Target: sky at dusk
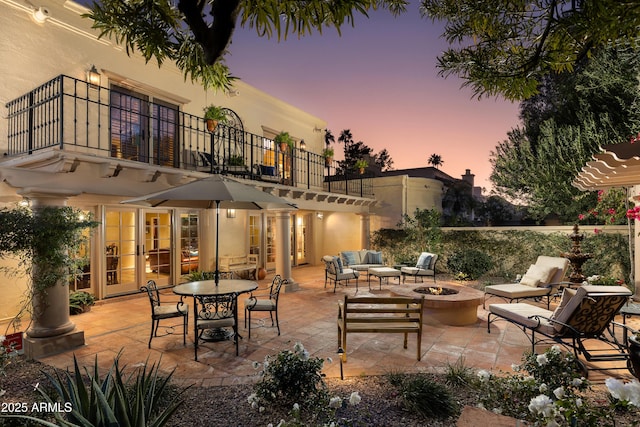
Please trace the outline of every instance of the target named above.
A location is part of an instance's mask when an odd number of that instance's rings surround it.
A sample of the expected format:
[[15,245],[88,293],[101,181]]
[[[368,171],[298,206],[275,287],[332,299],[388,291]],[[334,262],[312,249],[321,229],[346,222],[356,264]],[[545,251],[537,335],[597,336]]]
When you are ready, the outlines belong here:
[[[355,141],[362,141],[376,152],[386,148],[394,161],[395,169],[427,166],[430,154],[439,154],[444,162],[441,170],[458,179],[468,168],[476,175],[475,186],[491,188],[489,154],[499,142],[507,138],[507,132],[518,125],[518,105],[501,99],[489,98],[478,101],[467,88],[461,88],[462,81],[455,77],[438,77],[435,57],[446,48],[446,42],[440,38],[443,25],[421,18],[416,4],[411,4],[405,14],[395,18],[387,11],[377,10],[368,18],[357,16],[354,28],[344,27],[340,37],[333,28],[299,39],[295,36],[283,42],[258,36],[254,29],[237,27],[226,63],[233,74],[249,84],[327,121],[330,129],[337,139],[342,129],[350,129]],[[342,153],[342,146],[336,143],[336,153]]]

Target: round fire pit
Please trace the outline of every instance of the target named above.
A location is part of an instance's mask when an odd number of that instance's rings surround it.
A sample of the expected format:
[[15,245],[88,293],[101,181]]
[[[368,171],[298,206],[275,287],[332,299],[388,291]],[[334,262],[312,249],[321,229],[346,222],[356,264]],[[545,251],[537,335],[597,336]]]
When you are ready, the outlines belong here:
[[404,285],[398,286],[394,286],[389,289],[393,296],[413,297],[424,295],[425,297],[424,307],[425,323],[432,319],[446,325],[459,326],[474,324],[477,320],[477,306],[482,304],[484,296],[482,292],[472,288],[449,284],[441,286],[437,285],[429,286],[410,286]]

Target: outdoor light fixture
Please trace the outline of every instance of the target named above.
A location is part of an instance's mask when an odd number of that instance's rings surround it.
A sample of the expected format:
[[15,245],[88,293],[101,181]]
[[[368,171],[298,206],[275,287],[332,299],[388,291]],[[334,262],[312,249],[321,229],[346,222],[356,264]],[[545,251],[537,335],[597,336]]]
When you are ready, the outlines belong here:
[[340,368],[340,376],[341,380],[344,380],[343,365],[345,357],[345,352],[343,348],[341,347],[339,347],[337,353],[339,358]]
[[99,87],[101,83],[101,76],[94,65],[92,65],[90,69],[86,71],[86,77],[87,81],[90,85],[95,87]]
[[42,24],[50,17],[50,13],[48,9],[45,7],[39,7],[41,8],[34,9],[32,12],[32,16],[36,23]]
[[318,212],[317,211],[316,216],[318,220],[322,220],[323,218],[323,214],[322,212]]
[[316,132],[322,132],[323,129],[316,126],[314,126],[313,131]]
[[227,95],[230,97],[234,97],[239,95],[240,94],[238,90],[236,89],[230,89],[227,91]]
[[236,210],[234,209],[227,209],[227,218],[236,218]]
[[300,149],[301,151],[305,151],[306,149],[306,144],[303,139],[302,141],[301,139],[300,144]]

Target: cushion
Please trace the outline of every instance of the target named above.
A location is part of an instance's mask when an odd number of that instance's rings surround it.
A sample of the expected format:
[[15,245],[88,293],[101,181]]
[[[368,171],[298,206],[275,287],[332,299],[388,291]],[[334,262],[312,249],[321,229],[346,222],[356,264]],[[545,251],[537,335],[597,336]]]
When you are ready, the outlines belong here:
[[[587,289],[581,286],[576,290],[574,295],[570,295],[569,292],[567,296],[568,300],[563,307],[559,313],[553,316],[554,320],[561,322],[566,324],[569,319],[573,313],[580,305],[582,301],[587,294]],[[554,328],[558,333],[565,327],[563,325],[555,323]],[[563,292],[563,299],[564,297],[564,290]],[[562,306],[562,300],[560,305]]]
[[356,254],[352,251],[343,251],[341,254],[343,260],[345,265],[350,265],[357,264],[358,262],[356,256]]
[[382,252],[370,251],[369,251],[366,256],[365,260],[364,260],[366,264],[382,264]]
[[276,176],[275,166],[270,166],[260,165],[260,169],[261,175],[274,176]]
[[417,268],[425,269],[429,269],[431,263],[431,259],[433,258],[431,254],[424,252],[420,255],[420,256],[416,265]]
[[555,273],[557,269],[555,267],[536,265],[538,264],[532,264],[522,278],[520,282],[523,285],[534,287],[547,285]]
[[559,305],[557,306],[552,315],[551,318],[555,320],[560,314],[573,296],[575,296],[577,290],[570,288],[564,288]]
[[343,271],[343,266],[342,259],[339,257],[334,257],[334,260],[336,264],[336,269],[338,273],[342,273]]

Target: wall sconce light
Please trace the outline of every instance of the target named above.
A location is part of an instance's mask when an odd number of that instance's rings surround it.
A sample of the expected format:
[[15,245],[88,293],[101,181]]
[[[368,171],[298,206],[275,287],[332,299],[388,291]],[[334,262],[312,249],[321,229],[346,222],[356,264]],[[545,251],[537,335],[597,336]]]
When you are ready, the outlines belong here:
[[300,150],[304,152],[305,150],[306,152],[306,144],[303,139],[302,141],[301,139],[300,144]]
[[313,131],[318,133],[323,131],[323,129],[318,127],[314,125]]
[[96,65],[92,65],[90,69],[86,71],[86,78],[88,83],[92,86],[99,87],[101,83],[101,75],[97,70],[95,66]]
[[316,216],[318,220],[322,220],[323,218],[323,213],[321,212],[316,212]]
[[236,210],[234,209],[227,209],[227,218],[236,218]]
[[234,97],[239,95],[240,94],[238,90],[236,89],[230,89],[227,91],[227,95],[230,97]]
[[48,9],[45,7],[39,7],[41,8],[34,9],[32,12],[32,16],[36,23],[43,24],[50,17],[50,13]]

